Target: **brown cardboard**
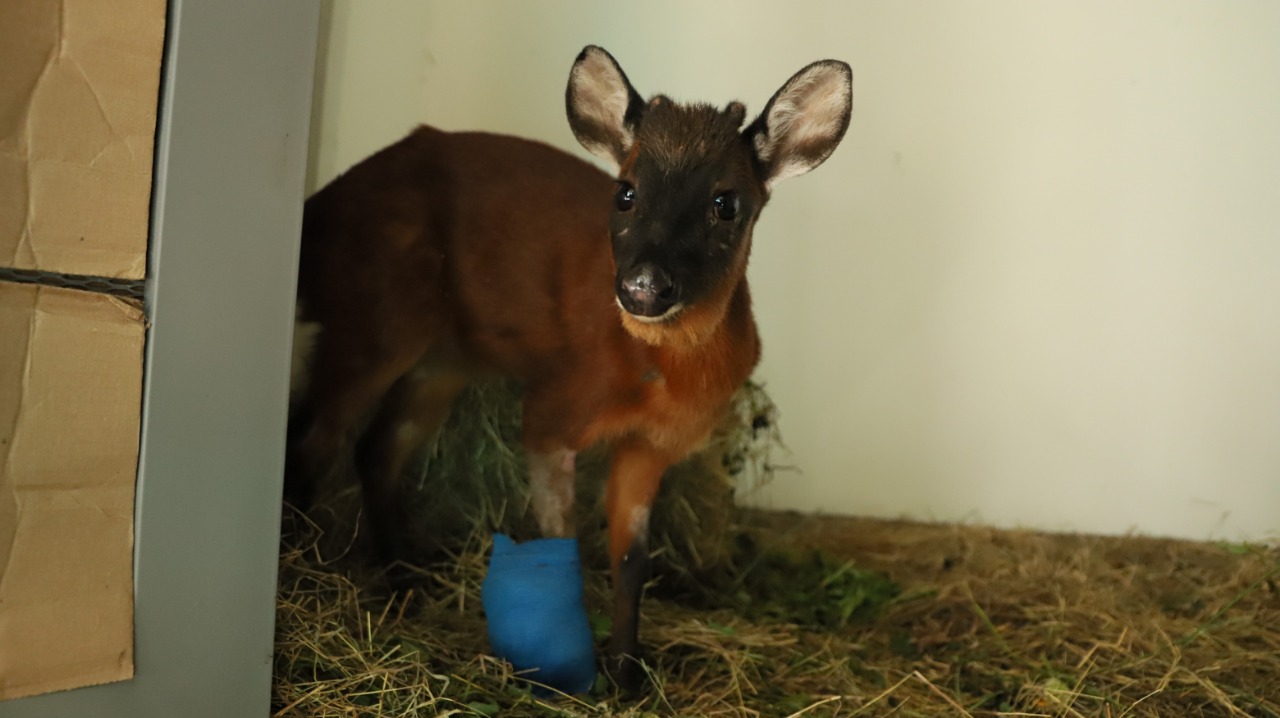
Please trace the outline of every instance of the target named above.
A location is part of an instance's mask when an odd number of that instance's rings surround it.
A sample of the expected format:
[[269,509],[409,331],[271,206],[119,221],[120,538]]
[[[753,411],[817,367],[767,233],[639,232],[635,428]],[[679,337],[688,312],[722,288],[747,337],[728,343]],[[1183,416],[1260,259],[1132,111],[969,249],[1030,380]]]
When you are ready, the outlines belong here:
[[114,297],[75,290],[0,282],[0,411],[0,700],[50,691],[129,678],[133,671],[132,531],[140,415],[145,321],[138,305]]
[[3,0],[0,4],[0,266],[77,274],[139,279],[144,275],[158,85],[165,24],[165,0]]
[[[145,321],[138,305],[102,294],[0,282],[0,700],[127,678],[133,674],[133,527]],[[145,272],[157,97],[165,27],[166,0],[0,0],[0,267],[140,280]]]

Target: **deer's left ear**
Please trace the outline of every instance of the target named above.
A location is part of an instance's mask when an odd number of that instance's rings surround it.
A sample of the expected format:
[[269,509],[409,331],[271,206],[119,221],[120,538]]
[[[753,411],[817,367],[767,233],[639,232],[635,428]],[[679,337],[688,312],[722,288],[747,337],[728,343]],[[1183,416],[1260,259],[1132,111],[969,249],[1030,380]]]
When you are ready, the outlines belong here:
[[644,103],[614,58],[602,48],[588,45],[580,54],[572,67],[566,91],[566,108],[571,129],[579,141],[585,148],[611,165],[615,173],[621,166],[635,141],[635,133],[643,113]]
[[835,149],[843,137],[850,122],[852,98],[852,71],[846,63],[833,60],[822,60],[809,65],[798,72],[774,94],[759,117],[743,131],[764,171],[766,187],[771,188],[781,180],[806,173],[821,164]]

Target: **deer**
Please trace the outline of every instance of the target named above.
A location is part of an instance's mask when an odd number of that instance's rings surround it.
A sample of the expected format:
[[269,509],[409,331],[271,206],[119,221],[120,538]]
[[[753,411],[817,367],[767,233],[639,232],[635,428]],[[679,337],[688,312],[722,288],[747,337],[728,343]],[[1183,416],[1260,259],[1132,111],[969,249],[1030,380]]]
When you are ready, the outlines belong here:
[[362,424],[354,452],[367,525],[383,561],[403,559],[400,476],[410,458],[442,426],[457,395],[479,376],[513,377],[523,387],[521,441],[527,459],[531,509],[543,536],[573,535],[575,456],[601,443],[611,452],[605,503],[613,605],[607,664],[623,686],[640,682],[638,627],[640,596],[649,571],[648,530],[650,511],[666,470],[703,447],[761,356],[746,274],[755,225],[776,184],[822,165],[844,137],[851,118],[852,71],[844,61],[822,60],[805,66],[784,83],[749,124],[744,104],[683,103],[661,94],[642,99],[612,54],[588,45],[573,62],[564,96],[568,121],[576,140],[611,171],[540,142],[485,132],[446,132],[425,125],[352,167],[305,202],[299,275],[295,399],[287,449],[286,497],[305,507],[312,485],[333,466],[338,447]]

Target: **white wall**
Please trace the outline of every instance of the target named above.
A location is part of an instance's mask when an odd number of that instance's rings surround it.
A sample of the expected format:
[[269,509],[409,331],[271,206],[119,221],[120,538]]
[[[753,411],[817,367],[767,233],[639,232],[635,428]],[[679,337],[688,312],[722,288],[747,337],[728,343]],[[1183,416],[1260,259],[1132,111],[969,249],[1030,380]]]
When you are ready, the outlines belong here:
[[787,476],[761,499],[772,506],[1076,530],[1263,539],[1280,536],[1280,4],[1270,0],[1028,3],[1017,0],[971,2],[597,3],[382,2],[335,2],[316,116],[314,179],[318,184],[420,123],[520,133],[579,152],[563,118],[562,92],[570,63],[583,44],[600,43],[618,58],[640,91],[721,102],[739,97],[756,110],[794,70],[827,55],[850,61],[855,73],[855,115],[844,146],[816,173],[781,185],[757,229],[751,279],[766,350],[760,373],[783,411],[783,431],[804,474]]

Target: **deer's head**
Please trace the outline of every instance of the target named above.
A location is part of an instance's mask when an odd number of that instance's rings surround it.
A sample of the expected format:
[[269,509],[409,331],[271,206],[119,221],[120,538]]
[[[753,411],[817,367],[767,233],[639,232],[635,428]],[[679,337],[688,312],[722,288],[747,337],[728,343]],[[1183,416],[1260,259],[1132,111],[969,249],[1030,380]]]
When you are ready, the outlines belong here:
[[843,62],[825,59],[802,68],[775,93],[759,116],[744,127],[746,108],[736,101],[721,109],[705,104],[682,104],[660,94],[644,101],[613,57],[601,48],[590,45],[582,51],[572,68],[565,98],[571,129],[584,147],[609,164],[617,179],[611,226],[616,298],[626,327],[632,334],[651,344],[697,344],[718,326],[745,272],[754,224],[776,183],[816,168],[834,151],[848,127],[851,111],[851,69]]

